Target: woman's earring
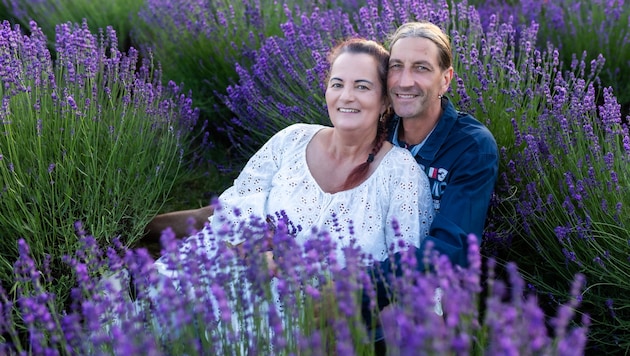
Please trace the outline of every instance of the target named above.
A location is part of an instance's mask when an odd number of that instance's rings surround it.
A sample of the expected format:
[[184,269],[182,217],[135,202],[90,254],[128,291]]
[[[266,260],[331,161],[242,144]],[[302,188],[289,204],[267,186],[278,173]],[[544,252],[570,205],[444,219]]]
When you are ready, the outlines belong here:
[[440,100],[442,98],[442,94],[439,94],[438,97]]

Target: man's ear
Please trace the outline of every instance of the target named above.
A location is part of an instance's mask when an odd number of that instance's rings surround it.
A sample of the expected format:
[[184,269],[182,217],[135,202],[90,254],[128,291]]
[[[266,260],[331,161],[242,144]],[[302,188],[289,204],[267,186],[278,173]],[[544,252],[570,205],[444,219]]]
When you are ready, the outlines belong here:
[[454,70],[452,66],[451,66],[443,72],[443,84],[442,82],[443,88],[443,93],[447,92],[449,88],[454,74]]

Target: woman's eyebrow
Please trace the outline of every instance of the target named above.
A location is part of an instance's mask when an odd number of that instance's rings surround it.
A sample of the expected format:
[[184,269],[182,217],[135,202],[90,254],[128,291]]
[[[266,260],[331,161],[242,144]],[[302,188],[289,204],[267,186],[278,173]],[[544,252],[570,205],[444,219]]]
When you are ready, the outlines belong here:
[[[355,83],[364,83],[373,84],[373,82],[367,79],[358,79],[353,82]],[[332,77],[331,76],[330,81],[344,81],[341,78],[337,77]]]

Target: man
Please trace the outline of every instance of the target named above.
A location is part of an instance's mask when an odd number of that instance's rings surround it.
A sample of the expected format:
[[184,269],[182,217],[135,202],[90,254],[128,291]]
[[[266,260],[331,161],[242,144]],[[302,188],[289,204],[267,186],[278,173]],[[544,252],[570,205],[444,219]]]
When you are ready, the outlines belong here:
[[[498,151],[495,139],[487,128],[469,114],[457,111],[445,94],[449,89],[453,74],[451,45],[448,36],[436,25],[423,22],[413,22],[401,25],[390,38],[390,58],[387,84],[390,97],[396,115],[389,125],[389,140],[396,145],[408,148],[429,178],[436,214],[429,233],[416,253],[417,260],[422,261],[426,244],[432,242],[434,250],[449,257],[453,264],[467,266],[468,234],[474,234],[480,243],[491,196],[498,174]],[[392,274],[392,261],[383,261],[373,275],[385,277],[377,279],[377,299],[379,310],[389,303],[385,287]],[[381,331],[376,329],[377,354],[384,353]],[[370,320],[369,299],[364,294],[363,303],[363,315]],[[425,264],[417,263],[418,268],[423,269]]]
[[[448,256],[455,265],[467,266],[468,234],[474,234],[480,242],[492,193],[498,174],[498,151],[495,139],[487,128],[469,114],[458,112],[448,98],[444,96],[450,86],[453,75],[452,52],[449,38],[435,24],[414,22],[401,25],[390,39],[390,63],[388,75],[388,90],[396,116],[389,126],[389,140],[396,145],[408,148],[429,177],[434,203],[437,213],[423,245],[431,241],[437,251]],[[424,249],[417,251],[421,258]]]

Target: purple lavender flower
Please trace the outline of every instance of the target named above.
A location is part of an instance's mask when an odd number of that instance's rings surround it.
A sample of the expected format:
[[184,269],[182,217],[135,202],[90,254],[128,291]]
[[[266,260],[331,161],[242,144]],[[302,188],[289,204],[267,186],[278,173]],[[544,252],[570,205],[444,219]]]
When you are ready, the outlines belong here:
[[[316,347],[313,354],[323,354],[332,347],[340,353],[358,353],[365,345],[366,331],[362,319],[355,317],[357,308],[354,297],[361,288],[371,286],[361,268],[337,268],[329,257],[336,248],[329,235],[313,231],[313,239],[305,246],[291,245],[289,249],[274,249],[281,266],[277,289],[284,305],[281,311],[275,308],[269,294],[256,294],[259,303],[271,303],[268,309],[255,307],[249,312],[246,307],[254,300],[246,298],[241,300],[233,293],[234,273],[257,259],[246,259],[221,246],[215,258],[198,260],[196,250],[205,247],[192,244],[187,256],[181,256],[170,235],[164,234],[165,251],[171,251],[172,267],[177,269],[177,289],[172,280],[159,277],[146,250],[127,250],[118,241],[104,253],[96,246],[93,238],[84,237],[77,257],[66,259],[80,276],[78,283],[82,293],[74,294],[75,302],[70,314],[59,319],[65,335],[62,339],[45,305],[53,300],[46,292],[21,299],[20,304],[27,322],[36,327],[32,332],[33,348],[44,352],[54,346],[45,342],[47,333],[56,336],[49,341],[62,342],[66,349],[81,352],[111,349],[117,352],[148,352],[156,354],[175,352],[177,345],[186,345],[189,353],[219,353],[244,349],[261,352],[288,352]],[[523,284],[514,265],[510,267],[510,279],[514,294],[511,300],[503,298],[506,289],[501,282],[495,281],[484,321],[489,328],[486,336],[477,335],[484,330],[478,324],[477,305],[478,289],[480,257],[478,247],[473,242],[470,249],[471,269],[454,268],[446,258],[427,252],[436,273],[428,274],[416,272],[414,258],[404,257],[402,276],[390,286],[396,302],[380,315],[389,350],[402,353],[422,351],[438,353],[468,352],[474,339],[486,340],[488,352],[505,352],[512,350],[548,351],[552,344],[534,298],[522,303],[518,298]],[[326,293],[332,293],[333,303],[328,305],[326,329],[308,331],[312,316],[301,311],[308,299],[321,302],[323,295],[316,284],[306,284],[306,290],[299,287],[307,281],[326,277],[311,270],[305,278],[306,267],[314,264],[335,279]],[[106,266],[112,271],[128,273],[134,285],[136,299],[120,298],[128,290],[112,289],[110,278],[104,281],[96,271],[101,270]],[[557,334],[579,341],[579,347],[585,346],[584,329],[568,329],[563,313],[556,321]],[[255,241],[264,242],[265,231],[255,226],[267,226],[261,219],[252,218],[254,229],[242,228],[234,232],[245,234]],[[236,284],[248,290],[268,290],[269,280],[241,273],[251,283]],[[345,261],[363,261],[359,249],[347,248],[343,250]],[[290,245],[291,237],[281,225],[273,239]],[[441,303],[446,314],[436,314],[436,287],[441,289]],[[255,328],[256,335],[244,329],[231,329],[237,317],[239,325]],[[244,252],[255,252],[266,245],[251,243]],[[209,267],[224,271],[213,276],[204,274]],[[581,283],[578,278],[571,295],[579,295]],[[206,290],[213,298],[207,298],[205,293],[197,294],[195,290]],[[578,304],[577,298],[568,305],[572,311]],[[307,265],[300,258],[296,256],[309,256]],[[213,302],[220,311],[220,316],[214,313]],[[22,251],[27,254],[28,246],[22,242]],[[117,290],[120,294],[115,298],[109,297]],[[154,299],[155,290],[159,290],[159,299]],[[494,273],[490,269],[488,276],[493,279]],[[526,337],[521,330],[529,330]],[[491,260],[488,267],[495,268]]]

